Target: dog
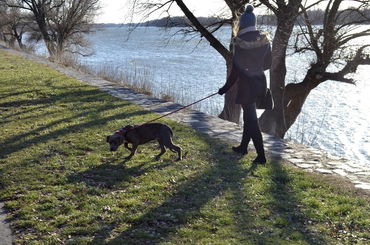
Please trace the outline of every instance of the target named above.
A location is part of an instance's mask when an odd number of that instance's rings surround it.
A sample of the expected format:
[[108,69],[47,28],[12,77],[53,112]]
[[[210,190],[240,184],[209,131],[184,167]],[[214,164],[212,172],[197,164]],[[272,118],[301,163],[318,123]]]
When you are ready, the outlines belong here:
[[[178,157],[176,161],[182,160],[182,155],[181,148],[173,144],[172,139],[173,133],[170,127],[164,124],[158,123],[149,123],[137,126],[128,125],[111,135],[107,137],[107,141],[110,146],[110,151],[117,151],[118,147],[123,144],[127,149],[131,151],[131,154],[125,158],[126,161],[130,160],[134,155],[136,151],[138,146],[149,142],[153,140],[157,140],[160,146],[161,152],[154,158],[158,161],[162,155],[166,152],[166,146],[172,151],[178,153]],[[128,146],[130,142],[132,144],[132,148]]]

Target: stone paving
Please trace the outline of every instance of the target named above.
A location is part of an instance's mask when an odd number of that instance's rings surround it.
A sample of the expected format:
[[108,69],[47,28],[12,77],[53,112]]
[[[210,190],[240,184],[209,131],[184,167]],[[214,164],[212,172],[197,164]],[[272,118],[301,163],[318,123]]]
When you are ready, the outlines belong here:
[[[337,157],[316,149],[271,136],[263,133],[266,153],[268,158],[276,158],[283,159],[295,166],[310,172],[315,172],[327,175],[329,174],[341,176],[351,181],[358,188],[370,191],[370,167],[362,166],[352,161]],[[49,66],[54,69],[69,76],[96,87],[118,98],[126,100],[141,106],[146,110],[164,115],[184,106],[147,96],[105,80],[88,75],[80,72],[48,61],[42,58],[11,50],[7,50],[26,58]],[[242,135],[242,128],[238,125],[198,111],[192,110],[188,108],[167,116],[168,118],[188,126],[196,130],[207,134],[211,137],[227,141],[233,144],[238,144]],[[253,148],[252,143],[248,147]]]

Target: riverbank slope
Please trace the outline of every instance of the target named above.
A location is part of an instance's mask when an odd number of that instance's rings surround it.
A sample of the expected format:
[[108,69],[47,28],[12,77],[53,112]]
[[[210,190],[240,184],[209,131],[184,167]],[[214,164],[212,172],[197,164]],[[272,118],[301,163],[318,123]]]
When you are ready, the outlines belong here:
[[[1,139],[1,198],[5,203],[17,241],[93,243],[144,243],[148,241],[156,243],[171,242],[178,243],[223,241],[235,244],[245,244],[246,240],[263,243],[274,242],[283,244],[287,242],[329,244],[354,241],[365,244],[369,241],[369,198],[366,191],[359,187],[366,185],[365,179],[359,183],[349,181],[348,176],[367,176],[348,171],[347,177],[340,177],[335,171],[341,159],[332,159],[322,152],[264,135],[270,162],[264,166],[250,164],[254,153],[244,157],[233,154],[229,147],[240,138],[241,130],[237,125],[187,109],[161,121],[171,126],[175,135],[174,141],[184,149],[184,161],[174,162],[175,157],[168,151],[158,163],[153,157],[158,150],[155,144],[142,146],[132,161],[124,163],[123,156],[128,153],[122,149],[114,155],[110,153],[104,139],[106,135],[127,124],[140,124],[158,116],[152,112],[165,113],[176,109],[181,106],[146,96],[98,78],[92,77],[33,56],[23,55],[30,59],[45,64],[53,69],[15,57],[1,50],[1,69],[7,72],[6,78],[2,79],[1,105],[4,134]],[[336,166],[331,171],[323,166]],[[290,164],[306,169],[301,171]],[[96,87],[86,86],[85,82]],[[361,169],[365,174],[369,170]]]

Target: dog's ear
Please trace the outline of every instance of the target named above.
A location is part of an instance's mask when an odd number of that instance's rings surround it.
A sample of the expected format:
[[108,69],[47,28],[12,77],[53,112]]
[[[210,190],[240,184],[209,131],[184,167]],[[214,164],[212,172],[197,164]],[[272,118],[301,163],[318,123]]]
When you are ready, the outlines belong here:
[[107,143],[109,143],[110,136],[107,136],[107,140],[106,138]]

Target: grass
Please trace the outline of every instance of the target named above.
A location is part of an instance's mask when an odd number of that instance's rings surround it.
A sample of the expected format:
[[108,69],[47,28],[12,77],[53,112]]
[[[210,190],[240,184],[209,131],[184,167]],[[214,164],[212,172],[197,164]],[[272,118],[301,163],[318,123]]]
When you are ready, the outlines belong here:
[[230,146],[175,122],[163,119],[174,131],[174,142],[183,148],[184,160],[175,163],[176,155],[169,151],[157,162],[153,157],[160,151],[155,143],[141,146],[133,159],[125,163],[123,158],[129,153],[121,147],[115,154],[109,152],[105,137],[126,124],[140,124],[158,116],[123,100],[118,99],[46,67],[0,50],[0,128],[0,200],[4,202],[15,237],[15,244],[353,244],[367,244],[370,240],[370,199],[368,195],[357,192],[339,180],[327,182],[322,175],[310,174],[288,166],[279,160],[271,160],[264,166],[251,164],[252,154],[242,157],[231,152]]

